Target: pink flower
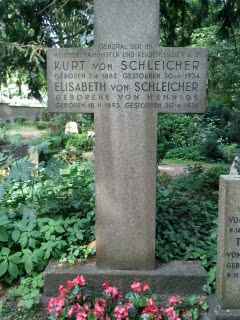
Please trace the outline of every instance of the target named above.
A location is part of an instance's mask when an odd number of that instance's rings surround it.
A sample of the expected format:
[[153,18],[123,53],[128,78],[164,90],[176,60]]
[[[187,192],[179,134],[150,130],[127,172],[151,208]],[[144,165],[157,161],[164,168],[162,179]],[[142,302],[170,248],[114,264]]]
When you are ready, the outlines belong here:
[[87,313],[90,312],[91,309],[89,305],[85,305],[84,307],[84,311]]
[[103,283],[104,290],[105,289],[109,289],[107,288],[112,287],[112,285],[110,281],[107,281]]
[[69,319],[70,318],[73,316],[74,310],[75,309],[73,305],[68,312]]
[[118,296],[119,292],[117,288],[113,287],[110,287],[106,289],[105,292],[107,295],[112,297],[113,299]]
[[62,284],[59,288],[59,291],[62,298],[63,296],[63,298],[68,294],[65,289],[63,285]]
[[49,303],[48,306],[48,310],[50,314],[55,306],[55,313],[56,317],[58,317],[62,316],[61,311],[65,305],[65,301],[64,298],[60,297],[56,298],[51,298]]
[[94,307],[94,316],[97,317],[102,317],[104,314],[104,307],[100,306],[97,302]]
[[143,290],[144,292],[149,291],[150,288],[149,287],[148,283],[145,283],[143,287]]
[[76,316],[76,320],[84,320],[88,318],[88,316],[85,312],[81,312],[81,311],[77,313]]
[[51,313],[54,307],[56,302],[56,298],[51,298],[48,304],[48,309],[49,315]]
[[173,296],[169,298],[169,305],[172,306],[176,307],[178,303],[179,304],[181,305],[182,303],[181,299],[178,295],[177,297]]
[[159,310],[154,299],[152,298],[150,298],[148,302],[147,308],[144,309],[142,313],[144,314],[157,315],[159,312]]
[[82,287],[86,285],[86,280],[84,276],[83,275],[79,276],[79,274],[73,281],[73,285],[76,286],[82,286]]
[[173,320],[181,320],[175,310],[174,311],[172,307],[170,307],[164,310],[163,308],[163,311],[167,317],[168,317]]
[[131,286],[131,287],[135,292],[140,293],[141,293],[141,288],[142,286],[140,282],[134,282]]
[[128,311],[129,309],[127,305],[127,307],[123,307],[117,306],[114,310],[115,314],[114,315],[115,318],[119,320],[126,319],[128,318]]
[[67,288],[66,289],[70,291],[73,287],[74,286],[72,282],[73,281],[67,280]]

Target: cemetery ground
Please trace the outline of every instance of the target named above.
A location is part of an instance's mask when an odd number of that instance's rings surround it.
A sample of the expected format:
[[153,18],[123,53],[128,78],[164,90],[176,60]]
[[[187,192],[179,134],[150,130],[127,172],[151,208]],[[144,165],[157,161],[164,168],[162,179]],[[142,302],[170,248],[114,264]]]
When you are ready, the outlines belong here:
[[[57,259],[62,263],[73,263],[84,260],[95,254],[95,248],[89,249],[88,245],[95,240],[94,185],[94,162],[83,160],[82,153],[92,151],[94,147],[94,139],[88,138],[87,132],[94,129],[93,120],[88,116],[74,116],[74,120],[81,120],[80,134],[64,134],[66,119],[62,115],[47,121],[44,125],[48,128],[42,136],[30,139],[28,148],[32,151],[39,151],[40,161],[38,169],[26,159],[19,159],[7,154],[1,154],[1,166],[11,168],[10,174],[1,177],[0,200],[1,209],[0,226],[0,239],[2,247],[0,256],[1,294],[1,319],[15,319],[17,309],[18,319],[47,319],[47,310],[39,304],[43,285],[43,272],[50,259]],[[218,182],[220,174],[229,174],[229,164],[238,152],[238,145],[236,141],[225,143],[216,136],[215,151],[205,147],[208,141],[201,138],[207,136],[209,123],[216,128],[210,134],[230,134],[219,128],[214,117],[203,119],[198,116],[176,116],[168,115],[158,118],[158,134],[162,135],[161,127],[168,126],[170,120],[173,128],[158,146],[158,164],[163,157],[163,163],[182,163],[189,168],[186,172],[173,177],[167,174],[160,174],[157,178],[157,199],[156,256],[164,262],[172,260],[199,260],[209,273],[208,281],[202,290],[207,294],[213,293],[215,289],[218,194]],[[1,143],[19,146],[24,140],[18,135],[7,135],[3,126],[1,133]],[[190,297],[190,306],[186,318],[191,319],[190,313],[194,314],[193,319],[199,318],[197,309],[206,308],[204,301],[196,302],[194,297]],[[51,133],[50,127],[57,124],[61,134]],[[191,142],[186,147],[186,140]],[[210,154],[204,153],[206,149]]]

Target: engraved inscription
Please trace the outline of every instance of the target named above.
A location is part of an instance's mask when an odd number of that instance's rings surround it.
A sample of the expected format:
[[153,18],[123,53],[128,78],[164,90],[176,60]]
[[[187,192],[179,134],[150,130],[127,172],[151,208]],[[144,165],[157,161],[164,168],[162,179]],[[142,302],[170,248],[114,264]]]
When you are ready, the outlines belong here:
[[95,112],[101,110],[116,110],[120,109],[133,110],[154,110],[161,113],[201,113],[205,111],[206,98],[207,54],[207,49],[169,48],[152,49],[150,45],[133,44],[129,45],[117,44],[100,44],[97,49],[90,48],[86,49],[48,49],[48,76],[49,110],[53,112]]
[[233,243],[235,243],[235,248],[226,252],[226,266],[225,264],[227,274],[227,278],[231,279],[232,278],[236,278],[240,277],[240,270],[239,272],[240,266],[240,215],[240,208],[238,205],[235,213],[231,216],[228,217],[229,228],[228,229],[229,235],[232,239],[233,236]]

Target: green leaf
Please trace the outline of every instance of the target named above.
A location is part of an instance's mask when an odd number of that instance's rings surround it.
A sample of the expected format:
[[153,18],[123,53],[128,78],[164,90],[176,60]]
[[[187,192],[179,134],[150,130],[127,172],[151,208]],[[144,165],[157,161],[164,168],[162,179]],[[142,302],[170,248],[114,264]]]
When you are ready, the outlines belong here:
[[14,263],[14,264],[18,264],[22,262],[21,258],[20,257],[21,253],[19,252],[18,252],[14,254],[10,256],[9,256],[8,260]]
[[76,233],[76,235],[77,239],[82,240],[83,240],[83,236],[82,231],[81,233],[80,231]]
[[55,228],[56,232],[60,233],[64,233],[65,231],[63,227],[61,226],[56,226]]
[[10,252],[10,249],[5,247],[3,247],[1,251],[1,254],[4,256],[8,256]]
[[27,244],[28,240],[27,236],[24,236],[20,238],[19,243],[20,243],[22,248],[25,248]]
[[28,275],[29,274],[31,273],[33,269],[33,265],[32,260],[28,259],[25,263],[25,269]]
[[193,296],[190,296],[187,300],[188,305],[192,306],[196,305],[197,301],[196,295],[191,295]]
[[34,238],[37,238],[41,236],[41,233],[39,231],[35,230],[31,232],[31,236]]
[[9,262],[8,270],[11,275],[15,278],[17,278],[19,272],[18,270],[18,266],[15,264],[11,262]]
[[20,236],[20,231],[18,230],[14,230],[12,233],[12,238],[14,242],[17,242]]
[[196,320],[199,319],[200,313],[198,309],[196,308],[194,309],[193,309],[189,311],[192,316],[192,320]]
[[4,215],[1,215],[0,220],[0,226],[1,226],[5,225],[9,223],[9,219]]
[[5,260],[4,261],[0,263],[0,277],[2,277],[6,272],[8,268],[8,262],[9,261]]
[[33,299],[30,299],[26,300],[21,300],[18,304],[19,307],[26,307],[27,309],[31,309],[34,304],[34,300]]
[[8,237],[7,232],[4,227],[0,226],[0,241],[5,242],[9,241],[8,240]]
[[36,243],[35,239],[31,238],[30,237],[28,244],[31,248],[35,248],[36,244]]

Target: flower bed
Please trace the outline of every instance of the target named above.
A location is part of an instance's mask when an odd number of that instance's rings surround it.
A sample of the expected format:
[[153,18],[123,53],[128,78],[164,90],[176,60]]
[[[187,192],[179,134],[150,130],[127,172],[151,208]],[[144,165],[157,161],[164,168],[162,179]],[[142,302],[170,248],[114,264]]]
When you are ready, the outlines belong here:
[[61,319],[83,320],[87,319],[92,320],[107,320],[116,319],[120,320],[125,319],[139,319],[178,320],[184,319],[181,316],[188,310],[191,314],[190,318],[196,320],[199,315],[198,309],[189,309],[187,302],[181,300],[179,296],[177,297],[174,296],[169,298],[168,306],[164,307],[158,305],[156,297],[152,292],[147,283],[143,284],[139,282],[134,282],[131,286],[132,291],[127,294],[124,299],[123,294],[120,294],[118,288],[112,286],[112,285],[109,281],[104,283],[103,286],[104,290],[100,297],[91,299],[86,290],[86,279],[82,276],[78,276],[72,281],[68,280],[66,288],[62,284],[59,288],[60,296],[56,298],[51,298],[48,305],[49,318],[50,320]]

